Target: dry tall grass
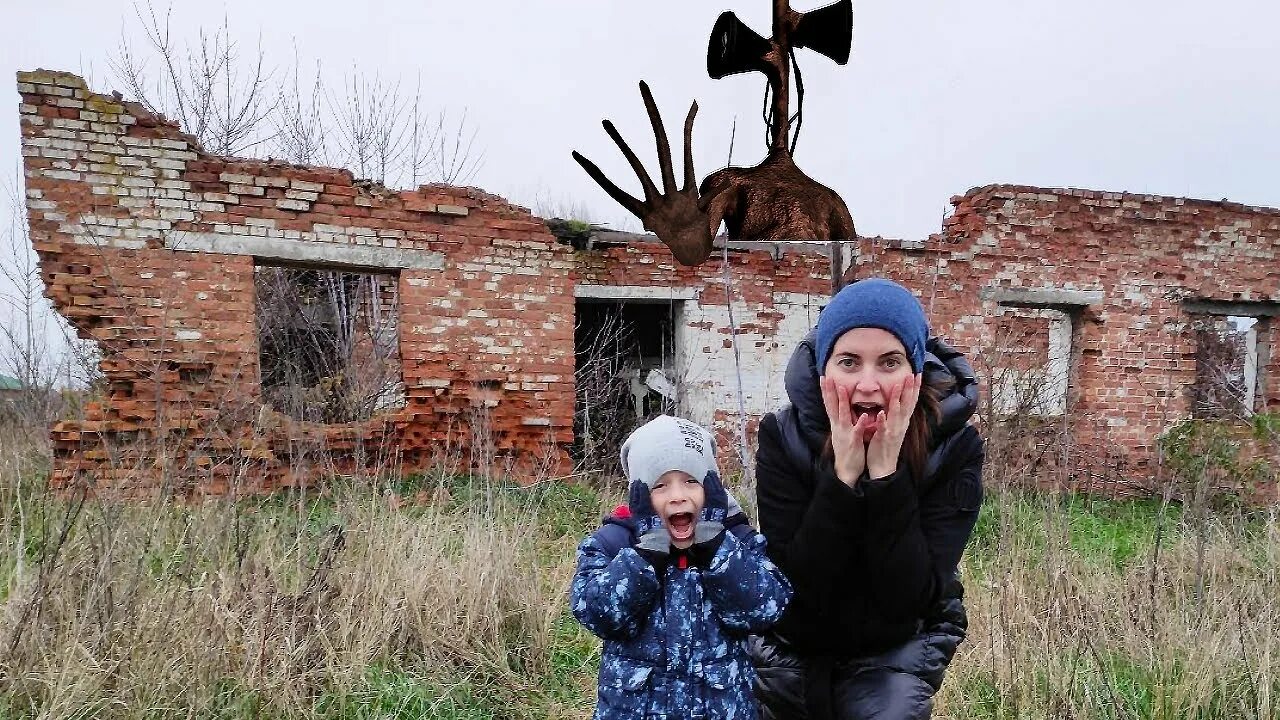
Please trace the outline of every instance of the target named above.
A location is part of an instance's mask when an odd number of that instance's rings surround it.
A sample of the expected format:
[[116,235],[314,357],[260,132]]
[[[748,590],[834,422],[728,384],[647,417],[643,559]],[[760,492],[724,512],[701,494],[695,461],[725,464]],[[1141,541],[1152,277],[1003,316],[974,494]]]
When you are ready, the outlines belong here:
[[[410,489],[376,476],[326,485],[323,491],[237,501],[117,503],[50,497],[41,484],[46,462],[38,432],[25,442],[3,441],[0,461],[0,717],[85,717],[564,718],[590,715],[599,645],[567,616],[565,596],[575,545],[611,499],[585,489],[551,482],[526,491],[435,476]],[[937,718],[1280,718],[1280,608],[1280,526],[1274,510],[1184,514],[1174,505],[1124,503],[992,489],[965,563],[971,628],[938,699]],[[400,501],[417,496],[435,499],[420,505]]]
[[984,512],[984,524],[966,561],[970,634],[950,672],[940,700],[939,716],[961,718],[1280,718],[1280,606],[1280,528],[1274,511],[1215,517],[1207,528],[1206,561],[1198,561],[1196,529],[1170,508],[1161,527],[1161,511],[1152,503],[1141,516],[1147,519],[1126,528],[1126,520],[1097,523],[1097,513],[1107,514],[1124,505],[1066,496],[1058,498],[996,492]]
[[[326,703],[332,709],[369,688],[369,674],[386,668],[444,696],[459,683],[509,708],[530,700],[528,714],[560,715],[531,701],[551,671],[552,643],[563,617],[565,580],[572,569],[574,541],[561,519],[545,517],[558,489],[517,493],[486,485],[446,487],[439,477],[415,494],[437,498],[420,506],[401,506],[398,494],[378,491],[375,478],[328,486],[322,498],[315,493],[244,501],[120,503],[49,497],[40,487],[44,459],[34,447],[5,442],[0,458],[0,556],[0,711],[43,718],[159,715],[234,716],[309,714]],[[595,496],[584,496],[590,506],[574,524],[573,533],[597,512]]]

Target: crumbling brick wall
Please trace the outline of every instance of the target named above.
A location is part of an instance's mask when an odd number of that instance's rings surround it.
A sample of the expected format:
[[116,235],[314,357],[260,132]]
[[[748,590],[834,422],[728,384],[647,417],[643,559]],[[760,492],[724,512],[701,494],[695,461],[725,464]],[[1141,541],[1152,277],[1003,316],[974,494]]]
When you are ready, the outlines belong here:
[[[573,405],[572,256],[529,212],[479,191],[438,185],[400,194],[354,180],[348,171],[209,156],[175,125],[133,103],[93,93],[74,75],[40,71],[19,73],[21,131],[31,238],[40,259],[47,295],[83,338],[93,339],[102,351],[108,395],[80,420],[54,427],[55,485],[91,481],[96,488],[122,492],[177,484],[188,490],[225,493],[233,484],[267,488],[313,480],[315,457],[334,462],[319,469],[340,472],[371,461],[418,469],[451,452],[463,469],[477,459],[516,462],[519,472],[566,471]],[[405,407],[361,423],[333,426],[296,424],[262,406],[254,316],[254,265],[258,262],[373,269],[398,274],[400,353],[407,399]]]
[[[736,244],[728,254],[729,305],[721,258],[687,269],[649,236],[620,237],[575,251],[527,211],[474,189],[432,186],[399,193],[356,180],[346,171],[207,155],[177,127],[131,103],[94,94],[76,76],[41,71],[18,74],[29,221],[49,297],[81,334],[101,347],[108,395],[81,420],[55,426],[55,484],[83,481],[122,491],[175,484],[209,493],[308,482],[320,457],[337,473],[368,464],[398,463],[409,471],[449,458],[456,468],[515,464],[523,475],[567,471],[573,430],[575,301],[665,301],[681,305],[673,342],[683,413],[717,428],[727,451],[739,442],[739,402],[746,413],[748,446],[754,444],[755,419],[784,401],[783,372],[791,350],[813,325],[830,292],[827,243]],[[1197,374],[1196,317],[1256,316],[1255,410],[1280,410],[1280,211],[1237,204],[1088,191],[990,185],[953,199],[955,210],[940,234],[918,243],[864,238],[843,245],[848,279],[874,274],[897,278],[921,295],[936,331],[970,354],[984,382],[983,423],[998,415],[1000,378],[1050,378],[1033,404],[1071,443],[1052,468],[1071,484],[1114,491],[1148,490],[1156,479],[1155,442],[1168,425],[1190,415]],[[397,277],[399,350],[406,404],[365,421],[330,426],[295,422],[263,406],[255,322],[254,267],[265,264],[368,270]]]
[[1280,411],[1280,210],[1220,202],[1080,190],[1050,190],[1013,186],[987,186],[953,199],[955,210],[940,234],[919,243],[863,240],[850,277],[883,274],[900,280],[920,294],[938,331],[974,355],[980,374],[989,379],[1003,362],[999,329],[1010,313],[1047,309],[1070,322],[1066,421],[1073,447],[1068,479],[1072,484],[1121,492],[1148,490],[1156,475],[1156,440],[1172,423],[1190,416],[1197,354],[1192,326],[1198,313],[1259,317],[1257,351],[1261,361],[1254,410]]

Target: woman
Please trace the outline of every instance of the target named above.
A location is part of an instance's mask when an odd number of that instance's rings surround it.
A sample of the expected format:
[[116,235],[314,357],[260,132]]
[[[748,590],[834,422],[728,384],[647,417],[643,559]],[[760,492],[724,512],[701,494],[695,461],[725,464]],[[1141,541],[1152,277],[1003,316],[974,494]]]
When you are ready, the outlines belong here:
[[970,363],[940,341],[930,339],[922,306],[906,288],[885,279],[865,279],[843,288],[821,314],[816,328],[796,349],[785,374],[790,405],[765,417],[760,426],[757,468],[758,515],[769,555],[793,583],[795,597],[772,633],[752,639],[751,650],[758,674],[757,695],[765,719],[857,720],[929,717],[934,694],[967,626],[957,574],[958,562],[974,527],[982,497],[983,440],[967,421],[976,407],[977,387]]

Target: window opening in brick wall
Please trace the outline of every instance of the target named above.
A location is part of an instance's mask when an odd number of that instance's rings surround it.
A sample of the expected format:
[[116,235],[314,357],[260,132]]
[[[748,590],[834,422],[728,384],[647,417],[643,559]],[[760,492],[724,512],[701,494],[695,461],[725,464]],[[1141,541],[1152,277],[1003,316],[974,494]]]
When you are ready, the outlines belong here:
[[1000,305],[994,321],[995,337],[991,362],[992,409],[1000,417],[1025,416],[1056,417],[1065,414],[1070,383],[1072,315],[1062,310]]
[[576,305],[575,344],[575,459],[596,469],[617,470],[617,451],[627,435],[642,422],[659,414],[673,412],[678,396],[674,374],[674,332],[681,309],[682,302],[619,302],[580,299]]
[[274,409],[297,420],[335,424],[365,420],[382,411],[405,406],[398,338],[398,277],[393,274],[324,270],[260,265],[255,268],[256,313],[259,341],[259,355],[263,400]]
[[1212,419],[1244,418],[1253,415],[1257,393],[1259,370],[1259,318],[1239,315],[1197,315],[1192,322],[1195,342],[1196,380],[1192,388],[1193,416],[1197,418]]

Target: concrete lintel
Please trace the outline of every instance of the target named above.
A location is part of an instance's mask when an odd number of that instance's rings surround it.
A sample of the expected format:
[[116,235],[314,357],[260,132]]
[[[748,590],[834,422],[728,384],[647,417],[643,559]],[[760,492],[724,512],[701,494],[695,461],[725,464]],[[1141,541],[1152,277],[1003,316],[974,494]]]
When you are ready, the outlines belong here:
[[985,287],[980,290],[980,296],[985,300],[992,300],[998,303],[1011,306],[1066,309],[1078,308],[1102,302],[1105,293],[1101,290],[1076,290],[1051,288],[1045,289],[1023,288]]
[[[722,250],[727,243],[730,252],[743,252],[762,251],[770,253],[775,260],[788,253],[830,257],[831,241],[805,240],[753,241],[729,240],[723,236],[716,236],[713,240],[713,248],[717,251]],[[651,233],[638,233],[610,230],[594,230],[590,237],[591,241],[606,244],[661,243],[658,237]],[[846,244],[854,241],[839,241]]]
[[672,300],[695,300],[699,291],[693,288],[683,287],[603,285],[576,284],[575,289],[575,297],[581,299],[592,299],[608,301],[664,302]]
[[1186,312],[1194,314],[1203,314],[1246,317],[1275,317],[1280,316],[1280,302],[1274,301],[1222,301],[1201,299],[1184,301],[1183,307]]
[[341,266],[357,268],[400,270],[404,269],[425,270],[438,270],[444,267],[444,254],[430,251],[338,244],[312,241],[213,233],[175,232],[165,237],[165,247],[172,250],[237,255],[248,255],[258,258],[311,265]]

